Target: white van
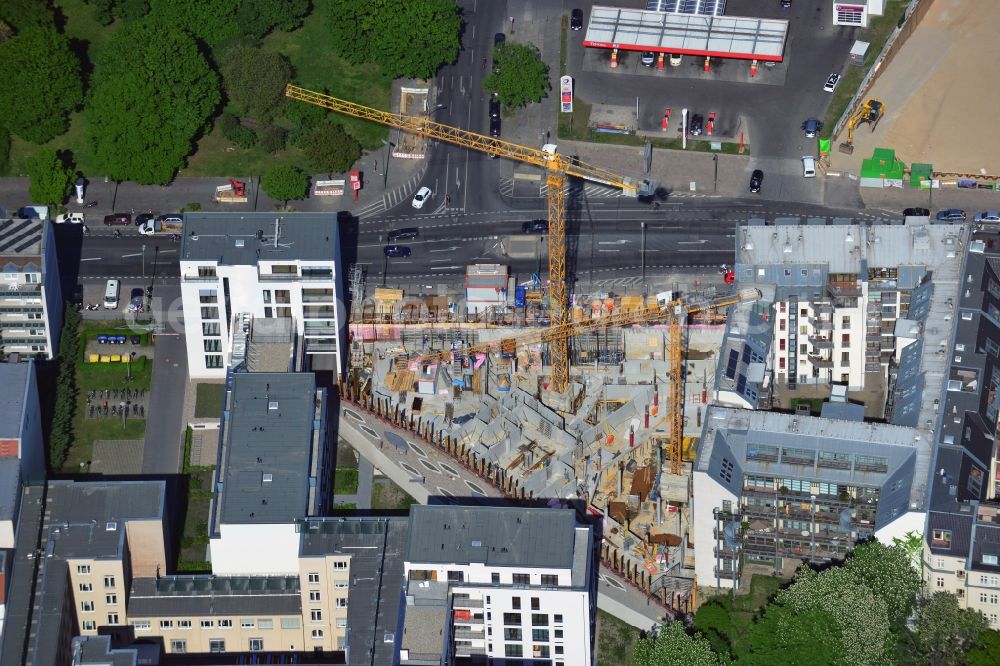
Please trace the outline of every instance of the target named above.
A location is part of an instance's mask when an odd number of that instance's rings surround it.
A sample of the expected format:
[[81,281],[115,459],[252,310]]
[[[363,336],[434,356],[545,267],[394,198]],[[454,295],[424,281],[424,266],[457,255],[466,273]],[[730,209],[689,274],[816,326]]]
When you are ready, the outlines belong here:
[[816,176],[815,165],[815,158],[812,156],[803,156],[802,158],[803,172],[803,177],[808,178],[812,178]]
[[109,309],[117,309],[118,304],[120,284],[115,278],[107,281],[106,289],[104,299],[104,308]]

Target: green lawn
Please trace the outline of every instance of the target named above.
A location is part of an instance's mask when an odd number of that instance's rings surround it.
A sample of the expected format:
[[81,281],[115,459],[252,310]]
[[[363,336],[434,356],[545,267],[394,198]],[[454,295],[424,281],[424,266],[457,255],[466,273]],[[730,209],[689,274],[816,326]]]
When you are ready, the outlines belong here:
[[339,437],[336,450],[336,460],[335,465],[336,469],[358,468],[358,454],[350,445],[346,440]]
[[815,416],[819,416],[822,410],[823,400],[819,398],[792,398],[790,401],[790,407],[794,412],[799,404],[805,404],[809,406],[811,415]]
[[407,510],[409,507],[418,502],[397,485],[397,484],[386,478],[374,480],[372,489],[371,508],[379,510]]
[[352,511],[357,510],[357,505],[354,503],[335,503],[331,506],[333,511]]
[[335,470],[334,479],[334,491],[335,495],[353,494],[357,492],[359,475],[357,469],[346,468]]
[[[296,83],[308,87],[327,89],[334,95],[384,109],[391,108],[391,81],[376,64],[351,65],[334,54],[326,26],[334,19],[329,3],[317,2],[301,28],[290,33],[276,32],[263,39],[262,49],[284,53],[293,65]],[[290,148],[270,156],[258,148],[243,150],[235,147],[222,137],[216,128],[196,142],[193,153],[179,176],[225,177],[259,175],[272,163],[288,163],[309,170],[300,150]],[[84,0],[55,0],[59,13],[65,17],[65,33],[78,42],[90,62],[95,53],[113,34],[118,25],[102,26],[93,19],[93,11]],[[82,112],[71,114],[71,125],[67,133],[50,141],[45,147],[71,151],[78,169],[91,178],[99,178],[100,172],[86,145],[87,120]],[[349,130],[368,150],[381,146],[388,136],[387,128],[365,121],[341,118]],[[17,176],[26,175],[25,162],[39,147],[13,136],[7,175]],[[289,104],[302,103],[286,99]]]
[[720,655],[731,651],[731,646],[746,639],[755,614],[766,605],[771,596],[790,581],[784,578],[761,575],[752,575],[750,589],[745,593],[734,596],[727,594],[716,597],[700,606],[695,616],[695,626],[712,645],[714,650]]
[[187,511],[184,521],[184,529],[181,539],[181,548],[178,559],[177,571],[189,572],[207,572],[211,570],[210,564],[203,560],[209,540],[208,527],[212,491],[211,484],[214,466],[204,467],[190,465],[192,430],[189,426],[185,434],[185,441],[183,471],[188,477],[187,490]]
[[834,93],[833,98],[823,120],[826,137],[833,131],[835,124],[856,92],[863,78],[878,56],[884,46],[886,41],[904,13],[909,0],[887,0],[883,16],[871,16],[869,28],[861,30],[856,39],[870,43],[864,66],[848,66]]
[[604,611],[598,609],[597,644],[598,657],[597,662],[598,666],[634,666],[636,662],[633,657],[635,644],[639,641],[639,630]]
[[198,383],[196,389],[195,418],[220,418],[222,413],[224,393],[224,385],[215,383]]

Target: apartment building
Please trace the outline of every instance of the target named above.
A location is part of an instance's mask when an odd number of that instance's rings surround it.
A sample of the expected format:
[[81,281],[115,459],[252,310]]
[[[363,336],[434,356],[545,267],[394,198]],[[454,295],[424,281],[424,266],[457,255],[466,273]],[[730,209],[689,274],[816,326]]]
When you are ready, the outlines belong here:
[[854,224],[848,219],[836,220],[832,225],[801,225],[796,217],[793,224],[764,225],[762,220],[752,220],[738,231],[735,276],[739,285],[758,287],[772,298],[767,316],[773,328],[765,366],[776,384],[793,389],[798,385],[840,383],[859,391],[871,382],[882,383],[889,379],[891,365],[898,360],[897,332],[906,344],[913,339],[933,290],[939,268],[958,269],[965,230],[961,225],[927,225]]
[[216,575],[289,575],[298,572],[298,523],[308,517],[323,515],[329,506],[332,478],[332,453],[329,440],[327,391],[316,386],[315,376],[310,373],[234,373],[227,389],[219,436],[219,446],[209,527],[211,563]]
[[52,226],[48,220],[33,219],[0,219],[0,271],[4,280],[0,285],[0,354],[5,356],[16,353],[24,357],[40,359],[53,359],[58,351],[58,341],[62,326],[63,306],[59,277],[59,271]]
[[[15,460],[18,478],[31,482],[37,482],[45,478],[45,456],[42,432],[38,389],[34,361],[27,362],[13,363],[0,363],[0,386],[5,387],[0,401],[0,460],[9,459]],[[0,539],[0,548],[13,547],[4,541]]]
[[414,505],[410,511],[409,540],[404,567],[406,603],[399,657],[400,664],[435,664],[477,659],[494,663],[544,663],[559,666],[594,664],[596,581],[593,528],[578,524],[573,510]]
[[986,228],[976,230],[966,252],[960,289],[955,295],[954,340],[941,353],[947,359],[946,386],[937,415],[937,446],[931,475],[927,525],[924,533],[923,573],[929,591],[949,591],[957,595],[962,606],[982,611],[993,629],[1000,629],[1000,507],[996,492],[1000,483],[1000,453],[997,442],[997,425],[1000,414],[1000,244],[1000,230]]
[[239,365],[256,319],[291,319],[295,336],[290,367],[301,357],[304,370],[339,372],[343,369],[345,341],[339,230],[335,214],[313,213],[186,213],[180,252],[181,288],[187,345],[189,374],[193,378],[223,378],[227,367]]

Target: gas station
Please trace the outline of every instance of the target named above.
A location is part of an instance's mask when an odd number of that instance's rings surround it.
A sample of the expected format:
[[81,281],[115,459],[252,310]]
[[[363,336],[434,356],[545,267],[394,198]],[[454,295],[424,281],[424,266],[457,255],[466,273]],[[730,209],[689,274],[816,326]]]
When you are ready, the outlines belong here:
[[650,0],[646,10],[601,6],[593,6],[583,42],[583,46],[611,50],[610,68],[617,68],[620,51],[651,52],[657,54],[656,68],[664,70],[667,55],[692,56],[704,59],[704,71],[709,72],[712,58],[749,61],[750,75],[756,76],[759,63],[765,62],[782,63],[788,28],[788,20],[727,16],[722,15],[725,3],[719,0]]

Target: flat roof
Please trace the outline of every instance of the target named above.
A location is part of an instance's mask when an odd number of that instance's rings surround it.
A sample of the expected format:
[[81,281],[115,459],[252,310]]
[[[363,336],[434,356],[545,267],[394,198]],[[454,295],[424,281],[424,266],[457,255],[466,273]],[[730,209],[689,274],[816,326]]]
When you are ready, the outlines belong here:
[[26,387],[29,378],[28,373],[34,371],[34,365],[31,361],[24,363],[0,363],[0,384],[4,389],[0,394],[0,438],[9,439],[21,437],[22,414],[24,406]]
[[406,560],[411,563],[482,563],[489,566],[511,566],[572,569],[574,561],[575,527],[575,512],[569,509],[499,507],[425,506],[415,504],[410,511],[409,541]]
[[184,230],[180,252],[180,261],[214,261],[221,265],[255,265],[260,261],[333,261],[337,255],[338,229],[336,213],[298,213],[190,212],[184,214]]
[[37,218],[29,219],[8,219],[0,220],[0,257],[21,256],[40,256],[41,252],[45,221]]
[[130,617],[225,616],[248,615],[301,615],[301,592],[299,576],[241,576],[225,577],[189,576],[163,576],[159,578],[137,578],[133,580],[129,596],[128,611]]
[[647,10],[652,11],[680,14],[689,14],[722,16],[725,9],[726,0],[647,0]]
[[788,28],[788,20],[742,17],[706,16],[601,6],[593,6],[583,44],[589,47],[610,48],[730,58],[782,61]]
[[220,499],[222,524],[289,523],[307,515],[311,457],[313,446],[316,382],[313,373],[239,373],[234,375],[232,391],[228,406],[230,417],[225,425],[224,444],[221,463],[223,486]]

